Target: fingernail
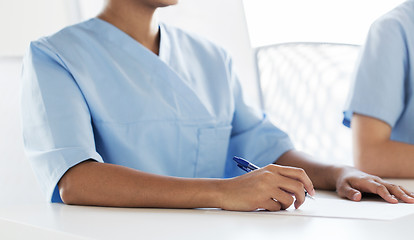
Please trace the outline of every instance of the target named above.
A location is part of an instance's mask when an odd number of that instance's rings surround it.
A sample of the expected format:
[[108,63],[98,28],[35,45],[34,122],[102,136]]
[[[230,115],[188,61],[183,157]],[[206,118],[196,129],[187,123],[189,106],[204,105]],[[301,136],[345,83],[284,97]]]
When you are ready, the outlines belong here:
[[315,189],[313,187],[310,194],[310,195],[314,196],[316,193]]
[[357,200],[358,198],[359,193],[354,193],[352,197],[352,200]]
[[412,199],[414,199],[413,197],[407,194],[405,194],[404,197]]

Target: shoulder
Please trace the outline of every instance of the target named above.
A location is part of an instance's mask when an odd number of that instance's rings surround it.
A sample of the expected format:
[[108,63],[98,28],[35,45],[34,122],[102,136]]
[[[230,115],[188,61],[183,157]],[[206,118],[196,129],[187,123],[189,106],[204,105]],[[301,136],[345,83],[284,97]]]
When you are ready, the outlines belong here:
[[100,24],[98,23],[96,19],[93,18],[79,23],[68,26],[55,33],[51,35],[46,37],[46,38],[49,42],[68,41],[72,41],[76,39],[80,39],[85,37],[87,35],[96,35],[97,29],[97,27],[98,29]]
[[37,48],[47,51],[47,50],[57,52],[62,49],[71,48],[83,42],[88,41],[88,38],[96,38],[92,30],[93,28],[93,19],[91,19],[86,21],[65,27],[57,32],[39,39],[31,42],[30,49]]
[[75,61],[79,59],[80,55],[92,49],[96,49],[97,45],[101,44],[100,37],[97,30],[98,24],[93,18],[89,20],[66,27],[57,32],[31,42],[28,50],[25,56],[35,59],[51,60],[57,62],[61,65],[66,66],[67,61]]
[[385,14],[376,20],[371,26],[371,31],[379,31],[385,33],[387,33],[391,35],[399,32],[405,34],[403,35],[408,35],[414,32],[414,18],[412,17],[414,14],[414,0],[408,0]]

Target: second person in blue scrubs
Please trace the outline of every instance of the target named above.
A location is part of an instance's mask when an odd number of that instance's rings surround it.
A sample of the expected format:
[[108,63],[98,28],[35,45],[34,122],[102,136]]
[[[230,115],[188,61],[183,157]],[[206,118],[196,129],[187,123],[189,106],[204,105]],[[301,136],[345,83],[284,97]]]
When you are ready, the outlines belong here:
[[414,67],[414,0],[407,0],[375,21],[371,27],[366,41],[362,50],[346,109],[344,117],[345,126],[352,126],[354,158],[356,166],[362,170],[382,177],[403,178],[414,178]]
[[[109,0],[104,10],[98,17],[64,29],[53,35],[31,43],[30,49],[24,60],[22,99],[22,120],[26,152],[48,200],[70,204],[133,207],[191,208],[208,207],[246,211],[262,208],[273,211],[287,208],[294,203],[296,209],[305,201],[304,189],[313,195],[315,188],[336,190],[340,196],[359,202],[363,191],[378,194],[388,202],[397,203],[399,199],[406,202],[414,202],[414,195],[399,187],[350,167],[325,165],[314,161],[308,156],[294,150],[288,136],[270,123],[264,114],[245,103],[239,82],[233,70],[231,59],[224,50],[207,41],[156,21],[154,13],[157,8],[175,4],[176,0]],[[244,174],[232,160],[233,155],[246,158],[263,168]]]

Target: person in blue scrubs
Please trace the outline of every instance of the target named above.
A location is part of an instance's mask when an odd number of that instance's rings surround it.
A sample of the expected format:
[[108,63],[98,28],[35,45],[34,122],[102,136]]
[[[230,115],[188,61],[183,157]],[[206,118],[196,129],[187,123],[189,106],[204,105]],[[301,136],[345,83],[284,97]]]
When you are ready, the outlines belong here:
[[375,21],[372,25],[365,43],[356,69],[353,86],[351,90],[344,117],[344,125],[352,126],[355,163],[357,167],[366,172],[384,177],[393,177],[414,178],[414,73],[413,69],[414,57],[414,0],[408,0]]
[[[208,207],[246,211],[262,208],[273,211],[287,208],[293,204],[297,208],[305,201],[305,191],[314,196],[314,187],[339,191],[339,195],[357,201],[361,199],[361,192],[377,193],[388,202],[395,203],[399,200],[414,203],[414,195],[404,189],[350,167],[330,166],[313,161],[311,157],[294,150],[287,134],[272,125],[263,113],[250,107],[244,100],[241,87],[233,68],[231,58],[223,49],[201,38],[156,21],[154,14],[156,8],[176,4],[176,0],[109,0],[99,17],[66,28],[51,36],[32,42],[24,60],[22,98],[22,118],[25,150],[48,200],[70,204],[133,207],[191,208]],[[261,168],[245,175],[232,160],[233,155],[249,159]]]

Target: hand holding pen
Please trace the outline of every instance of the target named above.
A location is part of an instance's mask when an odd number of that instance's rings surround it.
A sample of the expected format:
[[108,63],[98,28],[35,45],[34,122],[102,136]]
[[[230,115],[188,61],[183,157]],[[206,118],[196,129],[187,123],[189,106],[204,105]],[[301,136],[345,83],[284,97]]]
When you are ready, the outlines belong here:
[[224,185],[226,194],[221,198],[221,208],[230,210],[251,211],[258,209],[265,209],[271,211],[277,211],[282,209],[286,209],[294,203],[295,208],[299,208],[305,200],[305,193],[304,189],[311,195],[315,194],[312,182],[306,174],[303,169],[272,164],[265,167],[257,169],[241,176],[225,180],[226,184]]
[[[235,156],[234,155],[233,159],[237,164],[238,167],[247,172],[251,172],[251,171],[259,169],[259,167],[250,162],[245,159]],[[310,198],[314,200],[314,199],[311,195],[310,196],[306,190],[305,189],[305,196]]]

